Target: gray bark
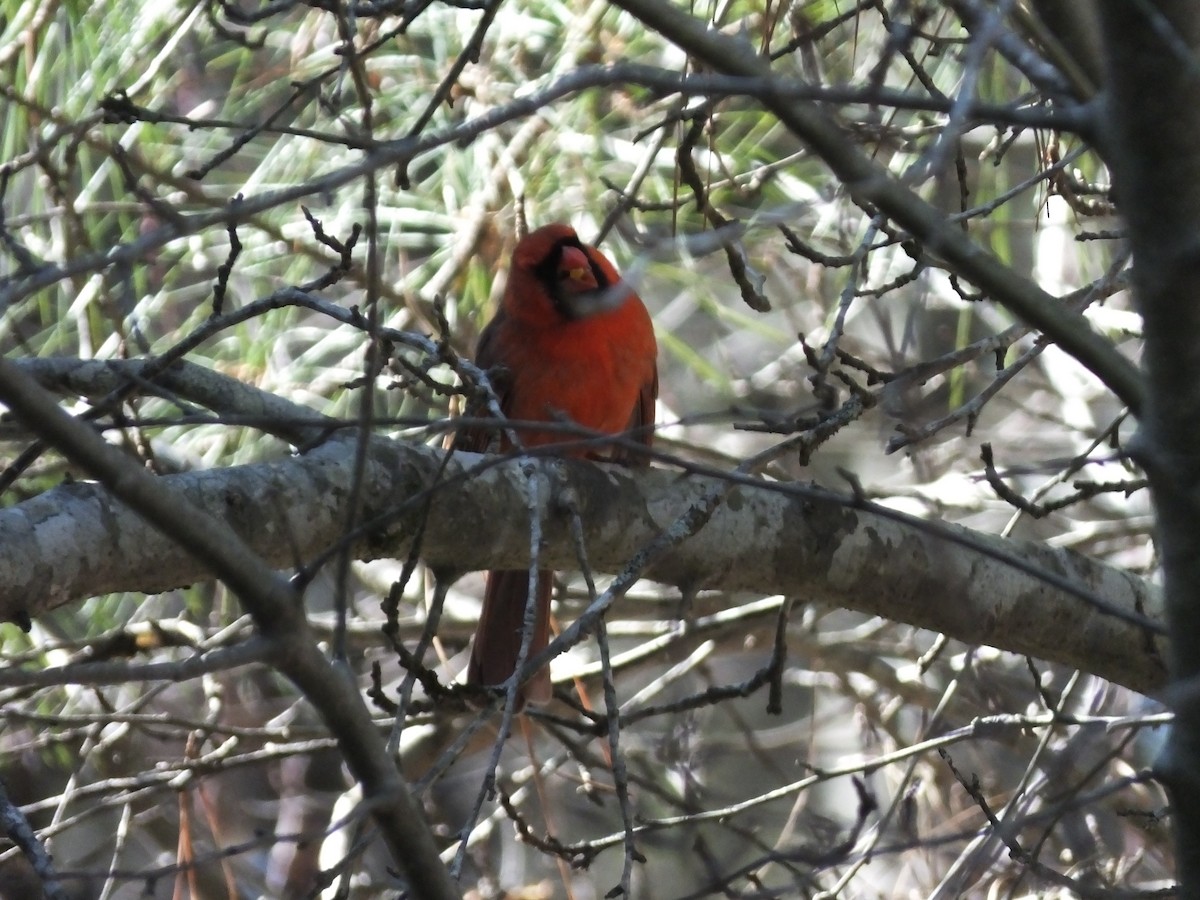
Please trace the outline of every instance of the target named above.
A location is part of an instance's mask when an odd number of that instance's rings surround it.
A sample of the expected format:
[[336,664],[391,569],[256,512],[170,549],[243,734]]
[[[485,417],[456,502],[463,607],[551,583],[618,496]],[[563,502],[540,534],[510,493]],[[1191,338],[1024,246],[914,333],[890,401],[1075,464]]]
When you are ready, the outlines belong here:
[[[884,616],[960,638],[1067,664],[1147,693],[1163,685],[1165,672],[1154,631],[1135,622],[1158,617],[1157,589],[1135,576],[1068,550],[904,518],[802,484],[736,483],[700,532],[652,563],[645,575],[669,585],[782,594]],[[527,565],[529,540],[525,514],[529,476],[543,480],[537,495],[544,497],[542,565],[558,569],[579,568],[561,498],[572,494],[584,520],[589,563],[597,572],[616,572],[682,514],[722,487],[723,476],[656,470],[642,472],[560,460],[504,461],[461,452],[445,462],[442,450],[376,438],[370,444],[364,489],[367,528],[353,543],[357,558],[407,557],[420,533],[420,554],[435,571],[452,572]],[[87,596],[119,590],[159,591],[211,577],[188,553],[93,483],[64,485],[0,513],[0,618],[34,615]],[[163,487],[231,525],[254,552],[275,567],[308,564],[341,541],[352,480],[352,446],[338,439],[304,456],[267,463],[162,477]],[[1062,589],[1063,580],[1117,611],[1116,615]]]
[[1171,680],[1176,685],[1175,724],[1157,767],[1171,794],[1181,896],[1200,897],[1200,705],[1193,687],[1200,675],[1200,449],[1200,114],[1200,8],[1185,0],[1162,2],[1111,0],[1101,4],[1108,59],[1109,123],[1117,198],[1126,220],[1134,257],[1135,295],[1144,319],[1146,400],[1140,423],[1138,452],[1151,481],[1157,516],[1157,538],[1163,564]]

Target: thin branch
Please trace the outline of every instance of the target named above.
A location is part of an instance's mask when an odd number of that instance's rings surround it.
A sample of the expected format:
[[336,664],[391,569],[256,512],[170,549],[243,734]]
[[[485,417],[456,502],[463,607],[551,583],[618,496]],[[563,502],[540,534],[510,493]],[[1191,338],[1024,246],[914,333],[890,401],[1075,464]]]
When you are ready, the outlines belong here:
[[[878,164],[868,158],[819,105],[765,91],[759,100],[828,164],[856,201],[886,214],[924,244],[926,250],[1053,340],[1096,375],[1137,414],[1143,402],[1143,381],[1136,367],[1095,331],[1083,317],[985,251],[949,223],[942,212],[912,192]],[[615,0],[616,4],[713,68],[730,75],[770,79],[771,69],[747,42],[712,30],[678,6],[659,0]]]
[[299,602],[285,581],[273,573],[224,522],[191,505],[105,441],[90,428],[62,411],[51,396],[8,361],[0,359],[0,397],[28,426],[106,484],[111,491],[186,548],[187,552],[229,584],[249,610],[265,640],[274,645],[273,663],[310,699],[340,742],[348,764],[361,783],[375,819],[397,865],[408,874],[417,890],[431,898],[458,898],[458,889],[449,879],[430,830],[381,741],[356,690],[330,666],[313,641]]

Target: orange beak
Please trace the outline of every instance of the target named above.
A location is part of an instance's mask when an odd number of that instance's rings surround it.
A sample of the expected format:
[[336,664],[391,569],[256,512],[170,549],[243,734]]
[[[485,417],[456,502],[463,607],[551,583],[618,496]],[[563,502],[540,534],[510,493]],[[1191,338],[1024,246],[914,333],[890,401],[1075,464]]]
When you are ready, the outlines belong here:
[[560,300],[567,315],[573,319],[582,319],[599,314],[613,311],[621,307],[632,293],[622,281],[606,285],[603,289],[589,258],[581,248],[566,246],[562,250],[558,271]]
[[563,248],[559,266],[559,276],[560,282],[568,291],[577,292],[596,290],[599,286],[591,267],[590,261],[584,252],[578,248],[570,246]]

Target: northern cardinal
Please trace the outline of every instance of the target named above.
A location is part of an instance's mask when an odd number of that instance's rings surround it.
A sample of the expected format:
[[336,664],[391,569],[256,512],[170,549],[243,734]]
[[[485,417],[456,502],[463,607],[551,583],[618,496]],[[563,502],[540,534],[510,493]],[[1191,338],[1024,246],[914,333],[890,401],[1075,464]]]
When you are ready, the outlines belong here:
[[[463,430],[455,443],[459,448],[481,452],[513,449],[504,429],[510,428],[524,448],[562,444],[560,455],[647,465],[647,457],[617,444],[577,446],[587,431],[616,435],[631,430],[631,439],[650,446],[658,385],[655,340],[651,320],[640,298],[621,279],[613,264],[595,248],[583,244],[570,226],[558,223],[537,229],[517,242],[500,308],[481,333],[476,354],[476,365],[494,372],[493,384],[508,425]],[[514,673],[520,649],[529,584],[529,569],[489,571],[468,671],[468,684],[500,685]],[[546,647],[553,572],[539,569],[536,588],[537,617],[527,659]],[[545,667],[522,685],[517,702],[547,702],[552,692],[549,671]],[[574,423],[581,432],[521,427],[528,422]],[[472,413],[486,416],[486,410],[477,403]]]

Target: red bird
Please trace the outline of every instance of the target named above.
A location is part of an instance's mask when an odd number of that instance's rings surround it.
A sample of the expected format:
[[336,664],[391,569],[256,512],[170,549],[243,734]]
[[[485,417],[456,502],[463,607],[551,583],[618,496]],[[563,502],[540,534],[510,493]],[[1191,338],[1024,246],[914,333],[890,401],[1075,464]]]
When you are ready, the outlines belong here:
[[[559,223],[542,227],[518,241],[500,308],[481,334],[475,361],[483,369],[503,368],[493,380],[502,411],[524,448],[577,442],[587,435],[520,427],[521,422],[569,422],[589,431],[615,435],[632,430],[631,438],[649,447],[658,387],[655,340],[651,320],[640,298],[623,282],[612,263],[594,247],[583,244],[570,226]],[[499,685],[514,673],[520,648],[529,584],[529,569],[489,571],[468,672],[468,684]],[[549,611],[553,572],[540,569],[537,578],[537,617],[527,659],[544,649],[549,642]],[[562,446],[559,455],[647,465],[649,458],[619,445],[592,446]],[[501,428],[474,428],[460,433],[456,446],[478,452],[511,450],[512,446]],[[517,701],[548,702],[551,692],[549,670],[544,668],[524,683]],[[479,406],[471,412],[487,415]]]

